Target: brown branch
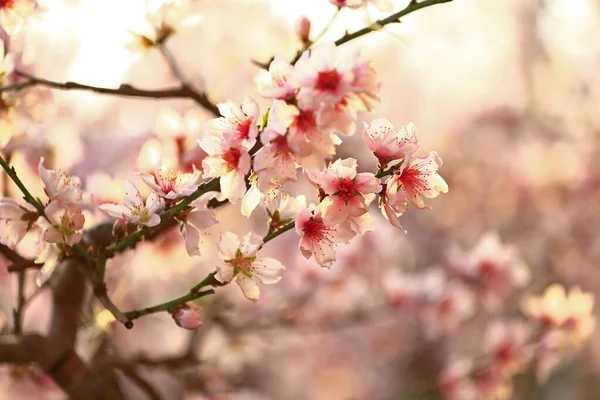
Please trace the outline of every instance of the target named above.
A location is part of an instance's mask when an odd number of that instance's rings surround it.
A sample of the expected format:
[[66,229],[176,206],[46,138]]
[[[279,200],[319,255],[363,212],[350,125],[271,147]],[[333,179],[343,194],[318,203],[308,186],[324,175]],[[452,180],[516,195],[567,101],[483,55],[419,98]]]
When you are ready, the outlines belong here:
[[127,97],[150,98],[156,99],[165,98],[186,98],[191,99],[214,115],[219,116],[220,114],[215,104],[210,100],[205,92],[201,92],[196,90],[187,83],[183,83],[178,87],[162,89],[152,90],[139,89],[128,84],[122,84],[117,88],[109,88],[93,86],[69,81],[65,82],[59,82],[37,77],[22,71],[16,70],[15,74],[26,79],[24,82],[4,87],[0,87],[0,93],[11,91],[19,91],[29,87],[38,86],[61,90],[65,90],[88,91],[101,94],[122,96]]

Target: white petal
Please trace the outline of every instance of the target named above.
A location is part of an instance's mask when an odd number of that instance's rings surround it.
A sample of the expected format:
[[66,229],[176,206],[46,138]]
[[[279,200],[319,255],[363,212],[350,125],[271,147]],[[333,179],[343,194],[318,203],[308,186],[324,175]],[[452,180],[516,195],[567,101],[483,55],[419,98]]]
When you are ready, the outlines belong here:
[[259,299],[260,293],[258,285],[255,279],[246,276],[246,275],[241,274],[237,276],[236,282],[242,290],[242,291],[246,298],[254,301]]
[[234,269],[230,264],[219,264],[215,267],[217,268],[217,273],[215,277],[219,282],[224,283],[230,282],[233,277]]
[[262,237],[254,232],[250,232],[243,237],[242,236],[240,243],[239,248],[241,252],[244,257],[252,257],[258,250],[262,246],[263,242]]
[[230,260],[235,258],[237,250],[240,246],[240,238],[235,234],[231,232],[221,232],[220,238],[217,245],[218,251],[218,255],[221,259],[226,260]]
[[199,246],[200,234],[198,230],[192,226],[188,224],[186,224],[183,231],[183,235],[184,237],[186,250],[189,255],[192,256],[200,255]]

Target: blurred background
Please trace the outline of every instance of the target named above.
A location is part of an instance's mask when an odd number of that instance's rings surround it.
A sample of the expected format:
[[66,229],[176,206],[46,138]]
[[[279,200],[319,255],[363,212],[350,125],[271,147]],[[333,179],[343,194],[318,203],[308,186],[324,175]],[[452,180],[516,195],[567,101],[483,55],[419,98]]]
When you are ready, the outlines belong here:
[[[77,350],[89,358],[102,351],[133,367],[150,382],[161,399],[425,399],[437,396],[422,390],[423,382],[435,381],[445,357],[457,352],[477,353],[487,323],[498,316],[519,316],[519,298],[557,282],[600,294],[600,140],[600,2],[592,0],[459,0],[419,10],[388,27],[342,46],[344,53],[360,49],[364,58],[372,61],[381,81],[381,103],[375,113],[360,115],[365,122],[384,116],[398,127],[414,121],[423,152],[435,149],[445,162],[440,171],[451,191],[430,202],[432,211],[409,210],[402,218],[406,234],[377,217],[375,231],[338,248],[338,260],[330,271],[304,260],[297,249],[297,236],[290,232],[265,247],[265,252],[281,260],[287,268],[281,284],[264,287],[259,303],[247,302],[237,287],[226,287],[203,303],[204,326],[192,334],[177,327],[166,313],[140,319],[129,332],[90,299]],[[173,151],[169,137],[184,136],[190,161],[203,156],[193,149],[210,114],[189,100],[143,100],[30,88],[17,111],[19,128],[9,144],[17,170],[35,194],[42,190],[35,173],[40,154],[50,160],[47,164],[79,176],[98,202],[121,200],[121,180],[140,182],[134,172],[151,165],[155,154]],[[149,32],[147,10],[157,10],[158,2],[131,0],[49,0],[18,37],[11,39],[10,50],[23,52],[21,64],[38,77],[110,87],[125,83],[149,89],[178,85],[157,49],[139,47],[139,35]],[[308,17],[318,33],[337,9],[326,0],[285,1],[277,0],[192,0],[170,21],[177,29],[166,43],[189,81],[217,102],[252,95],[265,111],[270,101],[258,97],[253,80],[259,69],[251,60],[266,62],[275,54],[291,59],[301,46],[293,28],[300,15]],[[452,248],[471,249],[487,232],[497,232],[531,271],[530,283],[505,300],[501,311],[478,310],[447,335],[426,341],[412,314],[391,307],[383,281],[390,270],[416,273],[452,263]],[[217,239],[221,230],[266,232],[266,214],[259,209],[247,220],[234,205],[218,210],[219,224],[206,235],[202,257],[189,258],[177,231],[155,243],[144,244],[108,262],[107,277],[111,296],[121,309],[139,308],[178,296],[215,268]],[[594,400],[600,398],[600,333],[596,333],[578,355],[557,369],[542,388],[526,376],[517,379],[514,394],[505,398]],[[1,366],[0,398],[59,399],[64,395],[35,369]],[[343,10],[323,40],[333,40],[386,14],[371,7],[366,10]],[[44,332],[49,317],[48,292],[42,291],[25,310],[25,330]],[[376,161],[357,135],[345,139],[337,154],[358,159],[361,170],[375,172]],[[15,299],[15,276],[0,282],[0,306],[8,325]],[[148,398],[148,393],[135,384],[125,384],[130,398]],[[90,227],[105,218],[99,211],[85,219]],[[301,184],[288,188],[296,194],[313,192]],[[392,0],[398,11],[409,2]]]

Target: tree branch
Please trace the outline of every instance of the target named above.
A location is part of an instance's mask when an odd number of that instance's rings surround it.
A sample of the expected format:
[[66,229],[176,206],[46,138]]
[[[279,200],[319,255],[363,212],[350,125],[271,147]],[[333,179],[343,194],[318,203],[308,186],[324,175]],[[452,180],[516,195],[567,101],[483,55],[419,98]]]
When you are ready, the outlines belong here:
[[29,87],[38,86],[61,90],[65,90],[88,91],[101,94],[112,95],[127,97],[150,98],[156,99],[167,98],[186,98],[191,99],[214,115],[219,116],[218,108],[210,100],[205,92],[199,92],[186,83],[178,87],[153,90],[146,90],[137,88],[127,84],[122,84],[117,88],[109,88],[93,86],[69,81],[65,82],[59,82],[37,77],[19,70],[13,73],[26,79],[24,82],[3,87],[0,87],[0,92],[19,91]]

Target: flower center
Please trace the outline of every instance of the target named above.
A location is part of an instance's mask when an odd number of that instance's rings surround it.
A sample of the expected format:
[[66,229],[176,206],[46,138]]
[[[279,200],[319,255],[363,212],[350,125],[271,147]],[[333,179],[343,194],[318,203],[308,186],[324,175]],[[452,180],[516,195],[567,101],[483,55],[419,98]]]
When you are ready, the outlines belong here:
[[331,240],[331,228],[327,227],[323,222],[322,218],[311,217],[304,225],[303,231],[305,235],[312,240],[316,241],[325,240]]
[[252,120],[248,119],[238,124],[237,127],[238,134],[237,139],[241,140],[250,138],[249,137],[250,129],[251,125],[251,121]]
[[427,191],[428,187],[421,177],[421,173],[418,169],[410,168],[406,168],[402,173],[400,180],[404,187],[407,192],[411,194]]
[[316,117],[313,111],[307,110],[309,111],[301,111],[295,118],[295,123],[300,131],[308,131],[316,127]]
[[148,211],[146,207],[139,206],[135,206],[132,210],[132,214],[139,217],[140,218],[140,222],[147,222],[150,220],[150,216]]
[[163,192],[163,193],[167,194],[175,189],[176,184],[177,174],[173,171],[165,167],[161,167],[154,175],[155,179]]
[[322,71],[318,73],[317,79],[315,87],[319,90],[324,91],[336,91],[338,87],[341,80],[341,75],[334,68],[333,70]]
[[225,152],[223,153],[222,158],[226,163],[227,167],[227,172],[232,171],[237,169],[241,155],[240,150],[236,148],[230,148]]
[[338,186],[338,191],[334,194],[342,199],[347,202],[354,196],[359,193],[355,188],[355,183],[353,179],[348,177],[340,179]]

